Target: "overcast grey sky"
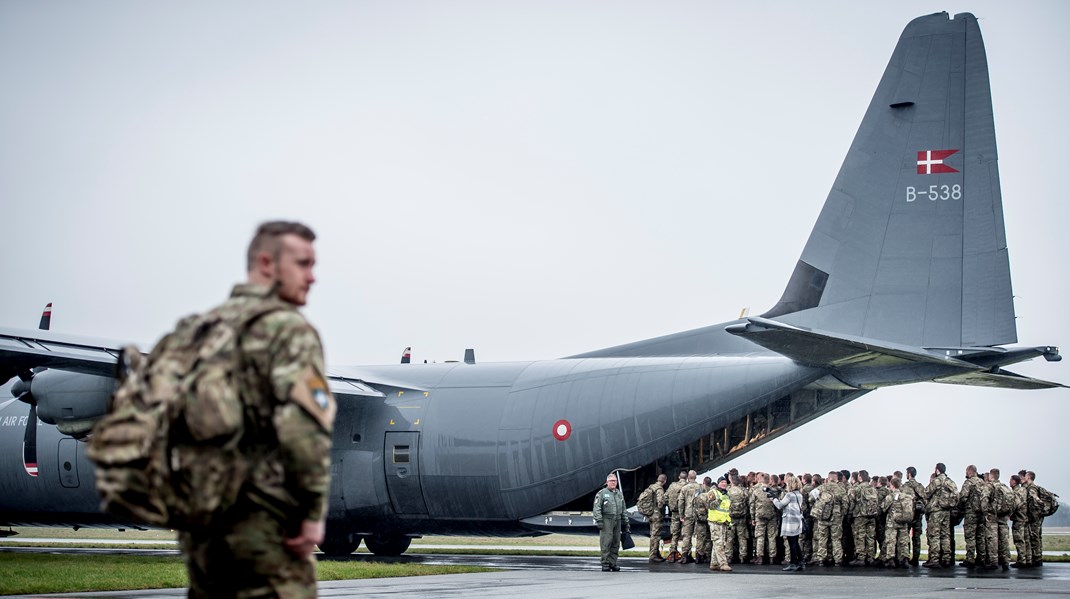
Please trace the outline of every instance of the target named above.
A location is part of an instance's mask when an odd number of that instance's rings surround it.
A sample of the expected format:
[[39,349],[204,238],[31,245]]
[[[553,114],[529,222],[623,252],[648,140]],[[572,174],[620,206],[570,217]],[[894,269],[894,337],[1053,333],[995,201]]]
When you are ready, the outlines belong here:
[[[1070,254],[1066,192],[1057,182],[1067,163],[1070,4],[1062,2],[469,2],[0,2],[0,198],[3,208],[0,325],[33,328],[45,302],[55,302],[54,331],[151,343],[181,315],[217,304],[244,274],[243,250],[257,222],[273,218],[303,219],[317,230],[320,263],[306,315],[321,329],[331,364],[393,363],[408,344],[416,361],[458,359],[473,346],[480,361],[548,359],[729,320],[744,307],[763,312],[779,298],[901,31],[916,16],[944,10],[977,14],[989,56],[1004,205],[1021,344],[1070,343],[1066,256]],[[740,470],[825,471],[832,467],[884,472],[914,464],[924,473],[942,459],[959,481],[965,464],[1036,469],[1039,482],[1070,494],[1070,472],[1060,460],[1069,453],[1070,390],[1023,392],[927,384],[877,391],[736,461]],[[1067,366],[1039,361],[1013,370],[1070,384]]]

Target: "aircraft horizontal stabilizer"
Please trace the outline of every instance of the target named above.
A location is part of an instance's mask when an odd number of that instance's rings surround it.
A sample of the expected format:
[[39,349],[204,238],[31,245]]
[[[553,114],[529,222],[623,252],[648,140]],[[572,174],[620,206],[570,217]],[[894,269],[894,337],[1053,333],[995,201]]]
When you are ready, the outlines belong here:
[[933,354],[917,348],[799,327],[760,317],[750,317],[744,322],[727,326],[726,331],[806,365],[847,369],[862,365],[885,367],[920,363],[961,368],[971,371],[979,371],[985,368],[949,356]]
[[967,373],[934,379],[933,382],[951,384],[1025,390],[1031,390],[1057,388],[1063,388],[1067,386],[1058,383],[1027,377],[1006,371],[1001,371],[997,373],[982,372]]

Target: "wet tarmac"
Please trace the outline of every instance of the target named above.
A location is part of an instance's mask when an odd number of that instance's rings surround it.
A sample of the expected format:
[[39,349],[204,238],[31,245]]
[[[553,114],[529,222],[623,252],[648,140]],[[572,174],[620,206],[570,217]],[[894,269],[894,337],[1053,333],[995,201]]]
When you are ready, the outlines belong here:
[[[692,564],[650,563],[644,558],[620,558],[621,573],[602,573],[597,558],[585,557],[509,555],[456,555],[408,554],[392,558],[355,554],[341,558],[327,558],[323,560],[367,561],[418,564],[486,566],[503,570],[491,573],[325,582],[319,585],[320,597],[509,597],[513,599],[556,597],[589,597],[619,594],[627,596],[664,593],[667,584],[693,584],[732,595],[769,596],[804,593],[816,597],[857,597],[876,593],[884,597],[1070,596],[1070,563],[1048,563],[1038,569],[982,570],[960,567],[932,570],[921,567],[892,570],[864,567],[816,567],[797,573],[782,572],[779,566],[734,565],[733,573],[711,573],[705,565]],[[151,555],[177,555],[177,550],[2,547],[0,551],[75,554],[97,553]],[[185,589],[166,589],[153,591],[63,594],[67,597],[185,597]]]

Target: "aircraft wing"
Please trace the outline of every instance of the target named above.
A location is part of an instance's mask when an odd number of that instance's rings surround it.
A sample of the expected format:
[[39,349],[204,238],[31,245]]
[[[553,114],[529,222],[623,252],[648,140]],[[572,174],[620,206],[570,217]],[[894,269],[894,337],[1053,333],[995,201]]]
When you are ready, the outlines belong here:
[[0,327],[0,383],[5,382],[15,375],[37,367],[47,367],[100,376],[114,376],[121,343],[112,341],[108,342],[92,339],[61,335],[41,330],[25,330]]
[[[116,365],[121,347],[127,344],[121,342],[64,335],[48,331],[0,328],[0,384],[19,374],[38,367],[44,367],[90,375],[114,377],[116,373]],[[333,393],[338,396],[385,397],[384,393],[372,385],[406,388],[410,386],[391,381],[371,381],[346,376],[328,375],[329,384]]]

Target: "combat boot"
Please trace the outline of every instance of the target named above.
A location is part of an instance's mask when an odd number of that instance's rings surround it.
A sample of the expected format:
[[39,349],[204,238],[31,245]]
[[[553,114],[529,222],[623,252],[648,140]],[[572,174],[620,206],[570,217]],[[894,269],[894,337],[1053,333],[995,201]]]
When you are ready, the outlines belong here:
[[731,572],[733,569],[727,564],[722,564],[719,568],[720,571],[725,572]]
[[667,561],[671,563],[675,563],[678,559],[679,553],[675,551],[670,551],[668,555]]
[[968,560],[964,560],[958,564],[961,565],[959,566],[970,568],[974,568],[976,564],[974,563],[976,562]]
[[653,563],[657,563],[666,562],[665,558],[660,555],[660,552],[658,555],[649,557],[649,562]]
[[867,563],[868,559],[865,560],[861,558],[858,558],[848,563],[850,564],[847,565],[852,566],[861,566],[870,565]]
[[910,565],[915,567],[919,565],[919,557],[915,557],[910,560]]
[[901,558],[898,566],[899,568],[908,569],[909,567],[909,560],[906,558]]
[[677,562],[677,563],[682,565],[689,563],[694,563],[694,559],[691,556],[690,552],[683,554]]
[[607,564],[603,564],[601,568],[602,573],[603,572],[607,572],[611,571],[610,566]]
[[926,568],[941,568],[940,562],[930,559],[920,564]]

